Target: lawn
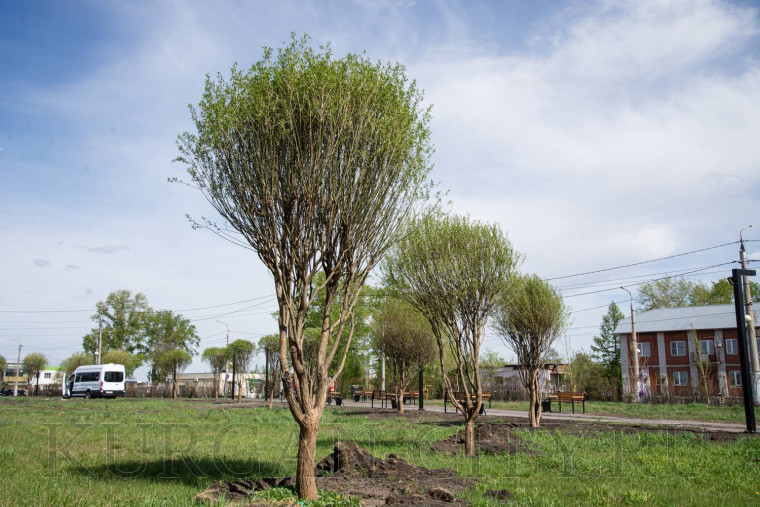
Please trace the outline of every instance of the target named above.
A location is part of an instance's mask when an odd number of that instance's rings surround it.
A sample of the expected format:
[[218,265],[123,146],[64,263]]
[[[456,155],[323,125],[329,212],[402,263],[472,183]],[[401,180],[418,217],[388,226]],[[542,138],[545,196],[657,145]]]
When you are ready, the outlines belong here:
[[[670,405],[664,404],[607,402],[593,401],[587,401],[585,405],[587,414],[632,418],[653,419],[664,419],[715,422],[729,422],[744,423],[745,419],[744,406],[737,404],[730,406],[709,406],[703,403],[674,404]],[[492,409],[514,410],[528,412],[528,401],[512,401],[508,402],[492,401]],[[425,403],[434,406],[443,406],[443,400],[426,400]],[[755,419],[760,422],[760,407],[755,407]],[[566,412],[570,411],[569,404],[563,404],[562,411]],[[576,404],[576,412],[580,412],[580,407]],[[557,411],[557,405],[553,403],[553,408]],[[488,401],[485,405],[488,409]]]
[[[0,400],[0,458],[0,505],[193,505],[194,496],[215,480],[289,475],[294,473],[298,431],[287,410],[281,407],[270,412],[262,407],[215,406],[207,401],[134,400],[65,400],[29,398]],[[414,464],[432,468],[453,467],[461,477],[478,477],[479,481],[466,498],[475,505],[488,505],[485,489],[509,489],[516,503],[533,505],[638,504],[668,505],[747,504],[760,501],[760,437],[749,436],[722,443],[707,441],[702,435],[646,432],[628,434],[615,430],[579,432],[515,430],[533,452],[523,453],[453,457],[430,450],[430,445],[458,431],[460,427],[442,423],[438,415],[397,417],[394,413],[379,417],[331,406],[325,413],[318,443],[317,457],[327,456],[336,440],[354,440],[381,458],[392,452]]]

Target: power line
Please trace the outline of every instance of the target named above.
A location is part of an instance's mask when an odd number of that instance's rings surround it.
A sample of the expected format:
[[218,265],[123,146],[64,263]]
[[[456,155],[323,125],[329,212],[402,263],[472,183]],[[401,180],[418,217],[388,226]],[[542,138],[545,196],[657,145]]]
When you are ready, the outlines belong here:
[[[564,298],[568,298],[604,292],[608,292],[614,290],[618,290],[620,287],[611,287],[609,288],[586,292],[578,294],[568,295],[563,295]],[[732,261],[714,265],[688,272],[682,273],[679,277],[685,275],[702,271],[716,267],[738,263],[738,261]],[[643,281],[631,284],[628,284],[629,286],[642,285],[646,283],[663,280],[670,278],[674,278],[674,276],[667,276]]]
[[731,242],[682,253],[672,255],[654,259],[618,266],[569,275],[559,276],[545,279],[548,281],[588,275],[591,274],[606,272],[645,264],[679,257],[693,254],[715,249],[739,243],[738,241]]

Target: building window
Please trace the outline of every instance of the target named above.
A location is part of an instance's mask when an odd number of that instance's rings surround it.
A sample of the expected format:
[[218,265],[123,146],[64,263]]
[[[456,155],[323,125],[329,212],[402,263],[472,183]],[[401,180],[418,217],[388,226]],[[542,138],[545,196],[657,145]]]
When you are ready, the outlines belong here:
[[688,372],[684,371],[673,371],[674,386],[688,386]]
[[714,353],[714,341],[710,339],[708,340],[701,340],[700,342],[701,354],[704,355],[713,355]]
[[46,372],[45,371],[43,379],[48,379],[52,378],[52,373],[50,372]]
[[671,355],[675,357],[678,356],[686,356],[686,346],[685,341],[674,341],[670,343]]
[[730,383],[732,387],[740,387],[741,385],[741,378],[740,371],[730,371],[729,374],[730,379]]
[[650,357],[651,355],[651,348],[650,343],[646,342],[641,342],[638,344],[639,352],[639,356],[642,357]]
[[738,339],[727,339],[725,340],[726,346],[726,354],[734,355],[738,354]]

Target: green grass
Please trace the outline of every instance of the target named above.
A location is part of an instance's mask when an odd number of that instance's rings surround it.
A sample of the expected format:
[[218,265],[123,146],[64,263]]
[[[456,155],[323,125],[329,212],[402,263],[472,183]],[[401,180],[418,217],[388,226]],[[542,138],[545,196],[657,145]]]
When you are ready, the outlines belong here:
[[[629,403],[611,402],[587,401],[585,405],[586,409],[586,414],[647,419],[663,419],[714,422],[732,422],[741,423],[745,421],[744,407],[740,405],[726,406],[711,406],[701,403],[677,404],[673,405],[642,403],[633,404]],[[512,401],[508,402],[492,401],[492,409],[512,410],[528,412],[528,401]],[[426,400],[425,404],[433,406],[443,406],[443,400]],[[563,413],[570,412],[570,404],[562,404]],[[755,414],[756,420],[760,421],[760,407],[755,407]],[[576,403],[576,414],[581,412],[580,406]],[[552,407],[557,412],[558,405],[553,402]]]
[[[0,505],[193,505],[195,495],[216,480],[290,475],[294,474],[298,432],[287,409],[215,407],[206,401],[134,400],[59,400],[31,399],[0,400]],[[451,457],[430,451],[430,445],[460,428],[393,416],[380,419],[333,408],[326,411],[318,441],[317,457],[327,456],[336,440],[353,440],[380,457],[393,452],[412,463],[432,468],[451,467],[461,476],[481,479],[466,498],[476,505],[490,504],[484,490],[508,488],[517,503],[534,505],[641,504],[665,505],[746,504],[760,501],[760,437],[746,437],[730,443],[712,443],[694,435],[677,435],[673,432],[626,434],[614,431],[575,435],[561,432],[519,431],[537,454],[480,455],[475,458]],[[346,499],[325,497],[322,505],[346,503]],[[273,492],[268,495],[287,495],[287,491]]]

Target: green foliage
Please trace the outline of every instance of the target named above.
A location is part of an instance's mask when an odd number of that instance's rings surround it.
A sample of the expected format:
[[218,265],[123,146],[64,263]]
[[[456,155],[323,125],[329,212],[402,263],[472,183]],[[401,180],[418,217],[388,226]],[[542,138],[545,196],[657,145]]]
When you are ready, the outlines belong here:
[[389,368],[391,383],[397,393],[408,388],[409,384],[417,375],[419,370],[435,359],[436,343],[429,322],[422,314],[408,303],[400,299],[390,298],[385,303],[381,309],[374,324],[378,337],[376,341],[376,346],[379,351],[384,354]]
[[[101,350],[125,350],[133,354],[143,350],[146,338],[146,323],[149,316],[152,312],[147,299],[142,293],[138,293],[133,296],[130,290],[117,290],[109,294],[105,301],[98,302],[96,306],[96,313],[90,319],[97,323],[101,318],[103,322],[102,341]],[[83,350],[93,355],[97,345],[98,328],[96,327],[83,338]]]
[[621,373],[620,352],[617,341],[617,336],[615,330],[618,324],[624,317],[624,315],[615,302],[610,302],[607,313],[603,316],[600,328],[600,335],[594,337],[591,347],[594,359],[600,362],[604,370],[603,374],[607,379],[619,382]]
[[485,352],[481,353],[480,363],[482,378],[484,386],[484,390],[493,392],[499,383],[504,380],[496,376],[498,370],[506,365],[506,360],[498,355],[495,351],[486,348]]
[[[638,299],[641,310],[645,311],[658,308],[671,308],[691,306],[700,306],[724,304],[731,304],[733,300],[733,289],[726,279],[721,279],[717,281],[713,281],[709,287],[705,283],[689,281],[681,277],[672,277],[643,284],[639,290]],[[760,284],[750,281],[753,302],[760,302]]]
[[60,366],[60,371],[69,377],[73,374],[74,370],[80,366],[94,364],[93,355],[83,352],[78,352],[73,354],[63,361]]
[[38,392],[39,386],[39,376],[41,371],[48,363],[46,356],[40,353],[30,353],[22,359],[23,368],[27,373],[30,382],[32,378],[36,379],[35,392],[35,396]]
[[174,376],[176,382],[176,374],[180,373],[186,369],[192,362],[192,357],[188,352],[178,349],[172,349],[160,353],[155,360],[155,366],[161,371]]
[[227,348],[227,353],[235,369],[237,374],[245,374],[248,370],[251,360],[255,354],[256,348],[250,341],[239,339],[229,344]]
[[211,347],[206,349],[205,349],[202,355],[202,360],[208,363],[214,373],[218,374],[226,368],[230,360],[228,350],[223,347]]
[[0,375],[4,375],[7,368],[7,362],[4,356],[0,355]]
[[143,364],[144,356],[140,354],[133,355],[123,350],[109,350],[104,353],[101,362],[104,363],[111,363],[124,365],[126,377],[130,379],[133,375],[135,370]]
[[612,378],[607,376],[607,371],[603,365],[595,361],[593,357],[585,352],[579,350],[574,356],[566,368],[566,379],[569,383],[570,390],[574,392],[586,392],[591,399],[600,399],[612,397],[618,384],[612,381]]
[[152,364],[149,378],[155,381],[165,377],[167,372],[162,370],[160,357],[166,352],[175,350],[184,351],[190,356],[194,354],[200,340],[195,327],[190,320],[180,314],[176,314],[169,310],[164,310],[151,313],[145,321],[145,330],[147,341],[145,347],[145,354]]
[[427,318],[438,341],[443,382],[451,388],[444,360],[446,350],[450,351],[457,369],[456,378],[461,379],[460,389],[474,394],[480,385],[479,355],[487,320],[509,287],[520,258],[505,235],[498,226],[477,222],[464,217],[435,214],[427,214],[415,222],[412,228],[396,246],[384,265],[386,283],[392,293],[408,302]]

